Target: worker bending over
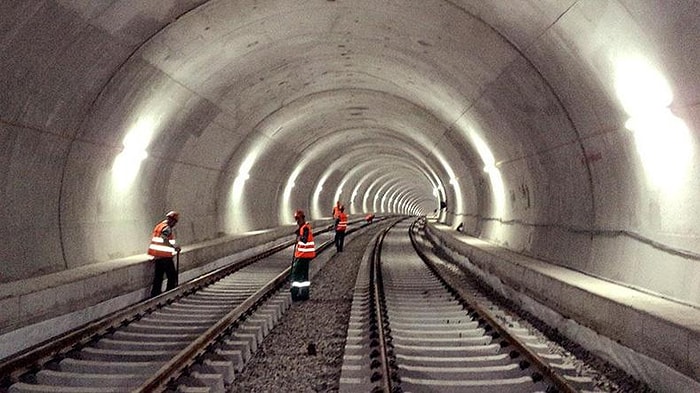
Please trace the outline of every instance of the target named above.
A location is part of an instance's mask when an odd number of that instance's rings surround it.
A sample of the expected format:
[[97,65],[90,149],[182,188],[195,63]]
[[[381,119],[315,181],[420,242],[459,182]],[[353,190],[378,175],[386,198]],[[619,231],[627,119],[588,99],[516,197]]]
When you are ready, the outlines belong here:
[[151,294],[151,298],[159,295],[162,291],[163,275],[167,276],[167,283],[166,290],[170,290],[174,288],[178,285],[178,272],[174,264],[173,257],[179,253],[180,249],[175,240],[174,228],[179,219],[179,213],[175,211],[171,211],[166,214],[166,219],[158,223],[154,228],[148,250],[148,255],[152,256],[155,263],[155,269]]

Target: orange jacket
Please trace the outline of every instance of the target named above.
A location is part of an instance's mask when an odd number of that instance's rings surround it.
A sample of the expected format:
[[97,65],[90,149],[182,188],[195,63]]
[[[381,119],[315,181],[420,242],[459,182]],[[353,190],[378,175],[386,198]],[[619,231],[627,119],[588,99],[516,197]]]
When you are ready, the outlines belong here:
[[344,232],[347,228],[348,223],[348,219],[347,215],[343,212],[339,212],[337,217],[336,220],[336,226],[335,230],[338,231]]
[[336,205],[336,206],[333,207],[332,211],[332,215],[335,220],[337,218],[339,213],[340,213],[340,207]]
[[313,258],[316,256],[315,249],[315,244],[313,239],[313,235],[312,228],[308,222],[300,226],[297,235],[297,242],[294,254],[295,258]]
[[156,225],[153,231],[152,238],[148,250],[148,255],[159,257],[172,257],[178,253],[174,247],[174,234],[172,230],[168,225],[168,221],[164,220]]

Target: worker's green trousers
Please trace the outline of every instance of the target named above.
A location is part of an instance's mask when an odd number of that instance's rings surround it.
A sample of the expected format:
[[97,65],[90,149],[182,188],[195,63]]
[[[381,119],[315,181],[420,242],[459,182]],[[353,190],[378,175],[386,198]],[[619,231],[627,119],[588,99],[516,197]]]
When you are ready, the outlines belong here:
[[310,258],[295,258],[293,262],[290,275],[291,283],[291,295],[293,301],[302,300],[309,300],[310,284],[308,271],[309,269]]

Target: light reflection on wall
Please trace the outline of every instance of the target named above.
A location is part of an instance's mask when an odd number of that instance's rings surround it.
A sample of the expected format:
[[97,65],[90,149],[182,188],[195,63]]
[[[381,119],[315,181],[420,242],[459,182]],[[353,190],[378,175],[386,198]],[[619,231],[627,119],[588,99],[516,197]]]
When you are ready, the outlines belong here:
[[394,173],[383,175],[377,179],[381,182],[374,193],[373,203],[372,201],[373,210],[371,211],[386,213],[395,213],[390,203],[388,203],[395,189],[399,188],[401,185],[402,178],[397,178]]
[[405,214],[407,213],[407,202],[408,194],[402,194],[404,195],[399,195],[395,202],[396,206],[396,211],[400,213]]
[[372,202],[372,211],[379,212],[385,212],[383,208],[379,205],[380,199],[384,193],[384,189],[387,185],[386,180],[384,180],[390,177],[387,175],[383,175],[376,180],[377,185]]
[[[365,172],[357,182],[353,188],[350,199],[352,208],[351,211],[353,214],[374,211],[369,208],[367,204],[371,191],[379,182],[381,178],[373,180],[371,184],[364,191],[361,202],[357,204],[356,200],[360,190],[365,183],[382,171],[376,168]],[[365,170],[364,167],[359,166],[354,169],[359,169],[361,173]],[[350,172],[348,175],[352,175]]]
[[412,185],[404,183],[400,184],[397,184],[389,199],[388,203],[389,209],[392,213],[398,213],[405,214],[404,204],[405,198],[411,193]]
[[[312,198],[312,217],[323,217],[324,215],[319,203],[320,195],[323,190],[323,186],[330,175],[330,173],[325,173],[321,178],[314,190]],[[307,219],[311,219],[310,218],[307,213]]]
[[445,200],[448,201],[448,209],[454,214],[463,214],[464,205],[463,201],[463,197],[460,186],[457,180],[457,176],[451,166],[445,158],[438,154],[438,159],[443,167],[449,179],[449,183],[452,188],[451,198],[447,198],[446,190],[442,187],[443,192]]
[[484,165],[484,171],[489,175],[489,179],[492,191],[492,200],[493,204],[492,213],[493,217],[502,217],[505,212],[505,189],[500,171],[497,167],[493,154],[484,140],[472,129],[469,129],[468,135],[477,151]]
[[356,211],[354,200],[356,199],[358,193],[358,189],[360,185],[360,183],[358,183],[353,190],[349,202],[348,200],[349,208],[350,210],[347,212],[351,213],[355,213]]
[[278,219],[281,225],[290,224],[294,223],[292,212],[296,209],[291,206],[290,201],[291,194],[295,186],[295,182],[297,178],[302,171],[303,165],[297,165],[294,169],[287,182],[285,186],[282,199],[280,205],[280,209],[278,213]]
[[353,188],[351,195],[350,202],[351,209],[350,214],[356,214],[364,212],[368,212],[366,204],[368,196],[367,192],[372,185],[368,186],[363,194],[361,202],[356,199],[363,185],[376,175],[379,170],[375,168],[375,169],[368,170],[363,166],[358,166],[346,175],[349,177],[353,176],[355,172],[364,172]]
[[[466,115],[459,118],[453,126],[457,130],[464,135],[465,138],[476,151],[480,158],[484,166],[484,172],[488,174],[488,179],[491,190],[491,204],[490,211],[486,212],[492,217],[500,218],[505,214],[506,202],[505,187],[503,182],[503,178],[497,165],[494,155],[486,142],[481,136],[480,127],[478,123],[478,119]],[[450,180],[454,179],[454,183],[459,184],[457,176],[450,175]]]
[[[354,214],[371,211],[372,210],[368,210],[367,201],[368,197],[367,190],[365,190],[362,201],[357,201],[357,197],[361,188],[369,179],[374,177],[380,171],[375,169],[373,170],[368,170],[363,166],[358,166],[346,174],[346,178],[351,178],[358,171],[364,173],[352,188],[351,196],[349,202],[351,208],[350,213]],[[433,177],[438,177],[429,167],[427,170],[419,169],[423,176],[433,185]],[[414,170],[417,168],[412,168],[408,166],[401,166],[404,168],[410,170]]]
[[417,209],[418,211],[417,205],[418,207],[419,203],[416,197],[411,195],[408,195],[404,198],[403,203],[403,208],[406,213],[414,214]]
[[363,211],[361,205],[355,202],[356,201],[359,190],[364,183],[364,182],[369,175],[365,176],[359,180],[353,189],[350,200],[350,213],[352,214],[356,214]]
[[[280,205],[280,211],[278,215],[279,221],[281,225],[288,224],[294,224],[293,213],[296,209],[308,210],[306,203],[309,201],[305,201],[298,206],[293,206],[290,204],[291,194],[296,185],[296,182],[299,176],[323,147],[324,146],[320,145],[303,156],[295,166],[286,184]],[[310,212],[306,211],[307,219],[311,219]]]
[[244,191],[245,182],[250,178],[250,171],[254,165],[257,158],[259,149],[254,147],[248,154],[241,164],[232,185],[229,201],[229,208],[227,212],[229,217],[229,221],[233,224],[236,232],[244,232],[253,229],[245,212],[241,207],[243,203]]
[[650,186],[657,190],[676,191],[685,181],[688,175],[693,151],[688,127],[683,120],[674,115],[669,107],[674,99],[670,86],[661,73],[647,61],[641,58],[629,57],[615,61],[615,87],[617,95],[625,111],[630,117],[624,126],[634,133],[635,144]]
[[344,205],[346,214],[349,213],[348,205],[348,201],[344,200],[342,197],[343,188],[344,188],[347,181],[347,179],[343,179],[340,183],[337,190],[335,191],[333,200],[334,202],[340,200],[342,205]]
[[455,200],[454,212],[455,216],[462,214],[464,214],[463,207],[463,197],[458,179],[455,177],[450,177],[449,183],[453,189],[456,201]]
[[[355,202],[360,188],[367,178],[371,177],[374,171],[370,171],[369,173],[365,173],[352,187],[348,186],[348,182],[359,172],[360,173],[365,172],[366,168],[363,166],[355,166],[343,176],[335,193],[333,202],[340,200],[345,207],[345,214],[355,214],[361,212],[361,207]],[[344,199],[342,196],[342,191],[348,187],[352,189],[349,199]]]
[[436,208],[437,217],[439,217],[440,221],[444,220],[445,212],[441,208],[440,201],[446,201],[445,189],[443,185],[439,183],[435,183],[433,186],[433,195],[436,200],[435,204]]
[[[397,213],[395,202],[396,198],[397,200],[397,195],[400,195],[401,190],[397,189],[393,189],[395,190],[390,190],[390,191],[387,195],[386,202],[387,206],[387,210],[392,213]],[[395,187],[393,188],[398,188],[398,185]]]
[[362,201],[362,210],[364,211],[371,212],[375,212],[375,210],[373,206],[372,207],[368,206],[368,200],[370,196],[372,193],[373,188],[378,184],[379,180],[375,179],[367,188],[364,193]]
[[145,116],[138,119],[134,125],[128,131],[123,141],[123,151],[116,157],[112,167],[112,181],[115,191],[122,192],[128,190],[133,183],[139,172],[143,160],[149,156],[146,151],[149,146],[155,130],[158,126],[158,122],[149,116]]
[[396,213],[393,206],[392,202],[395,196],[399,191],[400,183],[396,182],[397,183],[391,184],[387,183],[388,186],[384,192],[380,202],[380,206],[383,211],[390,213]]

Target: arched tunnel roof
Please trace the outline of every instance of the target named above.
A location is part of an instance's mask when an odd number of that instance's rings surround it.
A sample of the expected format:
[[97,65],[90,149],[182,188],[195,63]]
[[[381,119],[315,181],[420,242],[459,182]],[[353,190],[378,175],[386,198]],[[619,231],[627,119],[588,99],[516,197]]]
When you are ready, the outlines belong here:
[[[698,127],[700,8],[694,1],[471,1],[467,0],[363,1],[330,0],[101,2],[47,1],[2,3],[0,126],[3,191],[4,282],[141,253],[152,224],[171,208],[182,212],[179,236],[185,243],[293,223],[292,213],[297,207],[309,211],[312,219],[327,217],[336,199],[345,202],[351,213],[426,214],[455,227],[464,222],[466,232],[529,255],[694,303],[700,296],[683,272],[698,273],[698,181],[693,175]],[[677,274],[663,278],[655,277],[657,258],[669,258]]]

